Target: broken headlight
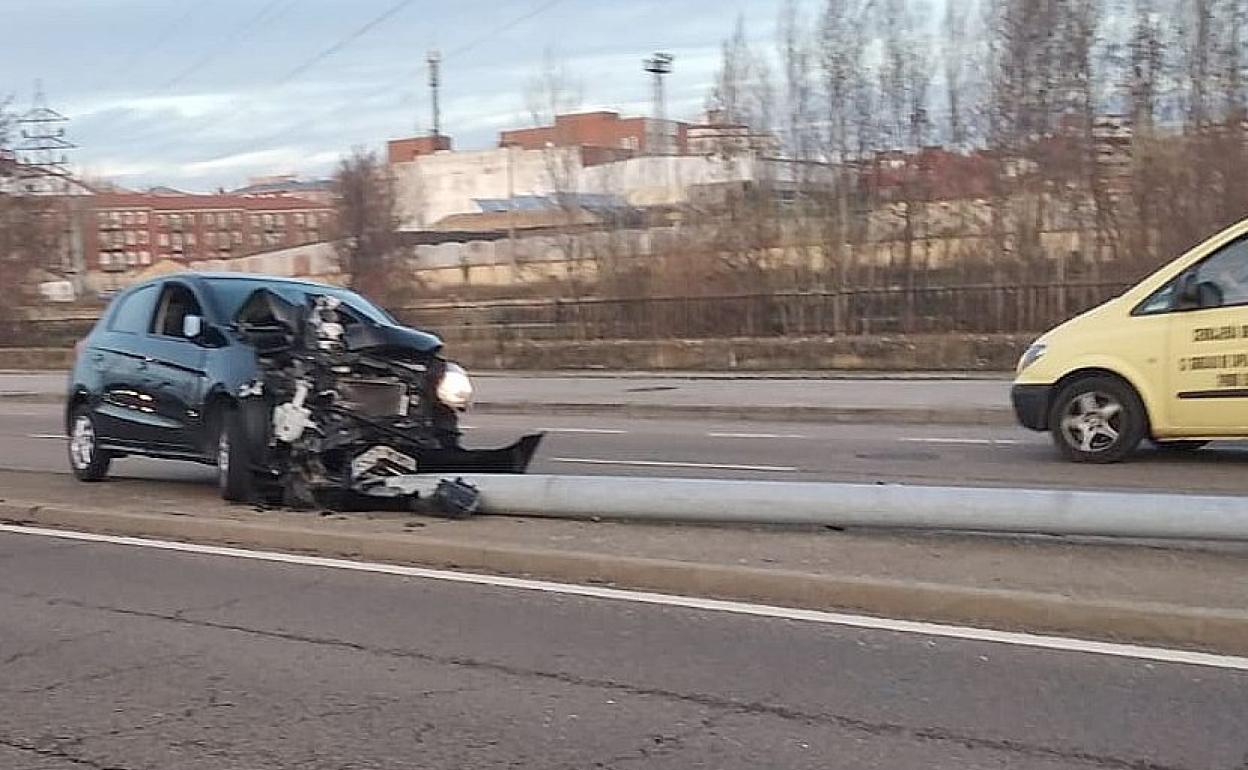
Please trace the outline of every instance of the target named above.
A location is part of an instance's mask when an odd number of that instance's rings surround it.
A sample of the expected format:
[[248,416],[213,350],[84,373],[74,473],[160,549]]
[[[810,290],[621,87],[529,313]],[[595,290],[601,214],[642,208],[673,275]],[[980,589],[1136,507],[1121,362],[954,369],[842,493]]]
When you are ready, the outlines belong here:
[[436,389],[436,394],[440,401],[447,406],[459,410],[465,410],[471,405],[473,394],[473,387],[470,379],[465,370],[457,364],[447,363],[443,374]]

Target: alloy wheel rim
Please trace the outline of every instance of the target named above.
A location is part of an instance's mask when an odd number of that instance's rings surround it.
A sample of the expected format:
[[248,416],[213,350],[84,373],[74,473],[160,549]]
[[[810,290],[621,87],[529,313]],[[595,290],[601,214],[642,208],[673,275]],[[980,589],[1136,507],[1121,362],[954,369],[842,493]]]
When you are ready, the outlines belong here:
[[219,484],[224,487],[227,482],[230,464],[230,448],[228,435],[223,430],[218,440],[217,455],[217,460]]
[[1094,454],[1104,452],[1117,445],[1123,431],[1123,416],[1126,410],[1118,399],[1104,392],[1093,391],[1082,394],[1070,402],[1066,409],[1061,422],[1063,438],[1071,447],[1083,452]]
[[76,469],[82,470],[90,466],[93,460],[95,452],[95,436],[94,429],[91,419],[85,415],[80,415],[75,420],[70,440],[70,458]]

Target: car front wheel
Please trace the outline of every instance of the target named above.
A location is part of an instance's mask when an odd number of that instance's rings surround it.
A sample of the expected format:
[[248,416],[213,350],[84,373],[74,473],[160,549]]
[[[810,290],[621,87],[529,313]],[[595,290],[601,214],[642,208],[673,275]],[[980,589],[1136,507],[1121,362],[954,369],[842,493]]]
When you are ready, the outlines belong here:
[[1055,400],[1050,415],[1050,426],[1056,446],[1063,455],[1074,462],[1087,463],[1114,463],[1123,461],[1136,449],[1148,432],[1148,421],[1143,403],[1133,389],[1121,381],[1110,377],[1089,377],[1074,382],[1062,389]]
[[90,409],[84,405],[77,408],[72,413],[69,425],[68,454],[70,465],[75,477],[82,481],[93,482],[103,480],[107,475],[111,464],[112,456],[100,447],[99,435],[93,415]]
[[247,502],[251,499],[253,491],[252,474],[249,446],[241,417],[236,409],[227,409],[222,412],[216,422],[218,427],[215,454],[217,469],[219,491],[223,499],[230,502]]

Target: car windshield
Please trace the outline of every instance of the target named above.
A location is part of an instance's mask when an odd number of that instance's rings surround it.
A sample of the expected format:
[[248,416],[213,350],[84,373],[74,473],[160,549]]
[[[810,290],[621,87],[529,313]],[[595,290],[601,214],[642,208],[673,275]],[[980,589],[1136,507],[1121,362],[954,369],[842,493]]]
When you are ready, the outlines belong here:
[[267,289],[295,304],[304,305],[310,297],[323,295],[335,297],[361,317],[382,324],[394,324],[394,319],[385,311],[355,292],[341,288],[306,284],[297,282],[239,278],[230,278],[210,281],[222,318],[234,320],[246,300],[258,289]]

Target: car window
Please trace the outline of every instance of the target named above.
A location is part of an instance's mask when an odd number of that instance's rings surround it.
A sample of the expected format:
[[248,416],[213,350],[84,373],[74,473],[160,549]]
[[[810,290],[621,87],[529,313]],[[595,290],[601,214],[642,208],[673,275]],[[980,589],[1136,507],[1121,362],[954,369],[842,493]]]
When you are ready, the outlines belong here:
[[1215,297],[1220,294],[1221,301],[1213,306],[1232,306],[1248,304],[1248,238],[1243,238],[1224,247],[1200,264],[1196,271],[1196,279],[1198,283],[1208,283],[1216,287]]
[[164,290],[151,329],[153,333],[169,337],[184,338],[183,327],[185,318],[189,315],[203,315],[200,305],[193,292],[183,284],[169,283]]
[[137,334],[146,332],[152,319],[157,296],[157,286],[144,286],[120,300],[121,304],[114,313],[109,328],[113,331]]

